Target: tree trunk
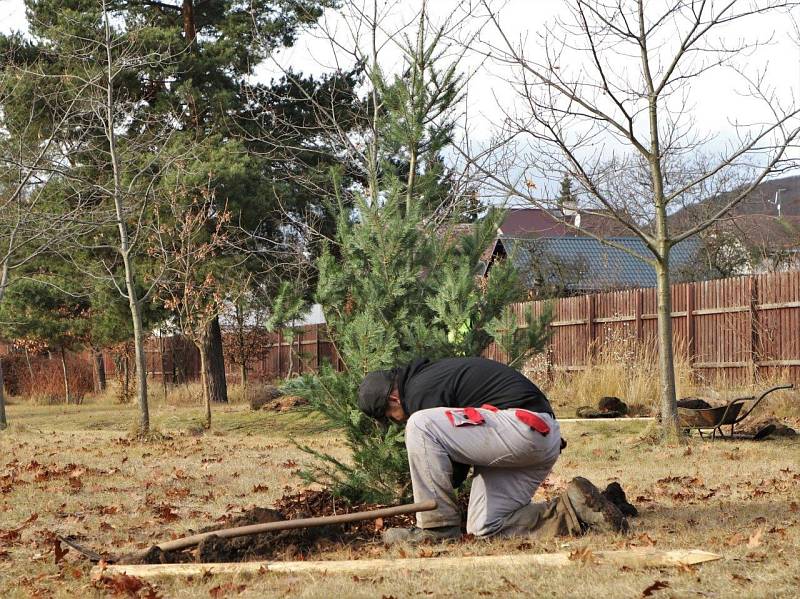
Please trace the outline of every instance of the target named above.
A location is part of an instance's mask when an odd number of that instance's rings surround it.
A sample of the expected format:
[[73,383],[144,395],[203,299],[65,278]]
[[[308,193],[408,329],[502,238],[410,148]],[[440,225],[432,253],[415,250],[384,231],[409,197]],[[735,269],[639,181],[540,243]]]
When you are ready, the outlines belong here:
[[203,334],[197,345],[200,355],[201,384],[203,389],[203,395],[205,410],[206,421],[205,425],[207,429],[210,429],[211,423],[211,389],[209,388],[212,377],[209,371],[210,360],[209,359],[209,335]]
[[247,389],[247,366],[243,362],[240,366],[240,380],[242,388],[245,390]]
[[61,347],[60,352],[62,367],[63,377],[65,392],[65,403],[68,404],[70,403],[70,392],[69,381],[66,362],[65,351],[63,347]]
[[657,308],[659,363],[659,371],[661,387],[661,414],[663,431],[665,438],[680,438],[680,428],[678,424],[673,346],[672,323],[671,315],[672,309],[668,252],[664,259],[656,261],[657,287]]
[[141,306],[136,285],[135,270],[127,222],[126,205],[124,200],[121,168],[116,144],[117,138],[114,90],[114,60],[112,54],[112,43],[109,16],[104,6],[104,30],[106,61],[105,67],[107,78],[105,90],[106,94],[105,107],[105,132],[108,142],[108,152],[111,160],[113,175],[113,200],[119,236],[119,244],[118,249],[124,265],[125,285],[133,327],[136,371],[137,379],[137,398],[139,406],[139,434],[143,435],[149,432],[149,412],[147,390],[147,379],[146,358],[144,348],[144,330]]
[[204,336],[204,344],[207,348],[208,370],[209,375],[208,386],[211,401],[218,403],[228,403],[222,335],[218,317],[216,317],[208,323]]
[[34,379],[34,375],[30,358],[29,351],[27,347],[25,347],[25,357],[29,375],[30,377],[30,384],[32,388]]
[[183,0],[181,10],[182,14],[185,39],[188,44],[192,44],[196,38],[196,30],[194,12],[193,0]]
[[3,361],[1,356],[0,359],[0,430],[7,428],[7,420],[5,408],[4,381],[3,368]]
[[138,301],[134,301],[136,292],[132,279],[128,293],[134,295],[130,298],[131,310],[133,318],[134,338],[134,356],[136,369],[137,389],[137,398],[139,406],[140,417],[139,422],[139,433],[143,435],[149,432],[149,415],[146,358],[144,343],[145,343],[141,311]]
[[130,396],[130,367],[127,352],[123,357],[122,366],[123,364],[123,403],[128,403]]
[[101,350],[92,349],[93,368],[94,388],[95,392],[100,393],[105,391],[107,385],[105,367],[104,365],[103,354]]

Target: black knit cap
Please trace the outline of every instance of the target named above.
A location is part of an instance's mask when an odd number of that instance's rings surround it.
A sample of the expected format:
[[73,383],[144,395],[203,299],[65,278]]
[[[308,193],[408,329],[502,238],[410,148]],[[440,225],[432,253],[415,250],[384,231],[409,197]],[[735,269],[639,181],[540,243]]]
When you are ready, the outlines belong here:
[[366,375],[359,387],[358,394],[358,405],[360,410],[369,416],[376,419],[384,419],[386,410],[388,403],[388,398],[394,387],[394,376],[392,371],[386,370],[370,372]]

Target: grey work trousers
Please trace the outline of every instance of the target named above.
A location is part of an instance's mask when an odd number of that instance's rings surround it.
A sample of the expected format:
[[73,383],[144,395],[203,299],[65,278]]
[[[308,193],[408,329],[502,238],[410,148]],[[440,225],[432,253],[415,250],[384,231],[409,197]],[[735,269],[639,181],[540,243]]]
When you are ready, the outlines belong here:
[[[517,417],[514,409],[493,412],[485,409],[478,410],[484,420],[484,424],[455,426],[446,415],[449,408],[433,408],[419,411],[411,415],[406,426],[406,440],[415,502],[436,499],[438,509],[417,514],[417,525],[421,528],[461,525],[461,516],[456,504],[452,482],[452,462],[474,465],[474,471],[467,517],[467,532],[482,537],[505,533],[516,534],[552,523],[560,511],[557,501],[551,504],[532,504],[531,499],[537,488],[549,474],[560,453],[560,429],[556,420],[548,414],[536,414],[551,428],[547,436],[535,431]],[[551,528],[567,535],[575,527],[562,524]]]

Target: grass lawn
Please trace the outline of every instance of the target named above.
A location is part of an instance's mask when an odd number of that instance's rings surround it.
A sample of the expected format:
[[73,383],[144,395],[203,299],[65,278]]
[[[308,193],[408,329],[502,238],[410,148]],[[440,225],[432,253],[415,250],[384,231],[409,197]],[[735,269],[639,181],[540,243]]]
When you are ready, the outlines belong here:
[[[564,433],[570,444],[539,495],[546,496],[562,488],[571,477],[584,474],[599,486],[618,479],[641,512],[628,537],[594,534],[539,544],[523,539],[387,550],[378,544],[356,553],[348,547],[336,547],[314,559],[386,558],[443,555],[470,555],[654,546],[658,548],[698,548],[720,553],[725,559],[698,567],[632,570],[583,564],[561,569],[470,569],[409,575],[402,571],[380,571],[371,576],[262,574],[249,578],[217,578],[158,582],[155,589],[163,597],[399,597],[541,596],[564,597],[639,597],[655,581],[666,583],[653,597],[797,597],[800,585],[800,442],[788,440],[761,442],[707,442],[691,438],[686,446],[664,447],[635,442],[644,423],[565,423]],[[135,418],[134,408],[100,404],[49,406],[10,405],[10,429],[0,434],[0,597],[103,597],[110,591],[92,584],[88,565],[71,551],[56,565],[49,532],[75,535],[88,546],[117,553],[129,552],[213,523],[222,516],[256,506],[269,506],[285,493],[303,489],[295,473],[306,457],[295,449],[292,439],[344,457],[343,445],[334,432],[296,415],[253,412],[241,404],[216,410],[212,433],[197,432],[202,410],[186,407],[156,406],[151,417],[162,438],[145,443],[131,440],[127,432]]]

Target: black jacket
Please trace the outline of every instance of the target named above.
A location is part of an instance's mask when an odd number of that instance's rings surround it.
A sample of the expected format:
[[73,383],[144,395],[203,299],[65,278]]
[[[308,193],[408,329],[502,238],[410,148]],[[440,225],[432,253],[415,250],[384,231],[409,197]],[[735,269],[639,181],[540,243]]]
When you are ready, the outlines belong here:
[[403,408],[408,416],[420,410],[437,407],[478,407],[489,404],[499,409],[520,408],[535,412],[553,414],[550,404],[540,389],[523,375],[512,368],[489,359],[473,357],[463,358],[449,358],[432,362],[427,359],[416,360],[406,367],[397,369],[396,379]]

